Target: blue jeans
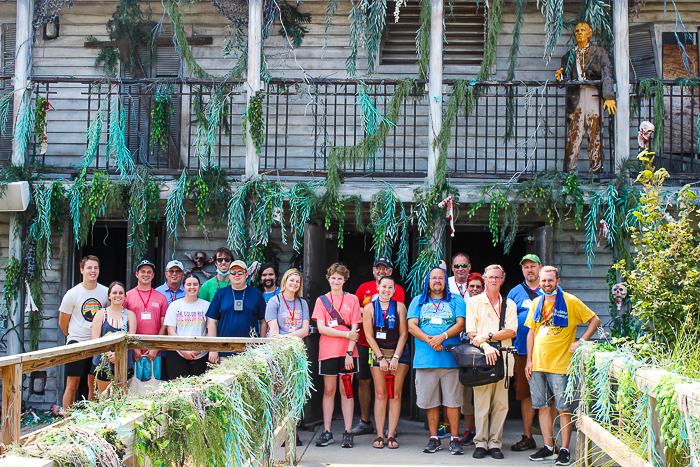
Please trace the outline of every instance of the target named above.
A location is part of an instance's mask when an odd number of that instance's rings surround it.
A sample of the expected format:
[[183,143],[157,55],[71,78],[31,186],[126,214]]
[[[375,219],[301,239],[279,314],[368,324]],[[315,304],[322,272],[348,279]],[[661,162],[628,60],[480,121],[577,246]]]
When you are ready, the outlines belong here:
[[541,409],[550,407],[552,398],[554,398],[557,410],[562,411],[571,411],[571,401],[567,400],[565,393],[568,379],[568,375],[557,374],[544,372],[532,372],[530,382],[529,381],[533,409]]

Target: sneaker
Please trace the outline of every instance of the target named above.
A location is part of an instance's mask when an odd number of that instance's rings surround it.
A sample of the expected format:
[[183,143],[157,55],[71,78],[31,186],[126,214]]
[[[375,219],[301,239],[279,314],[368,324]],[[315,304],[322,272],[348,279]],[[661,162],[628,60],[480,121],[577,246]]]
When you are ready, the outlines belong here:
[[463,454],[463,450],[460,442],[458,438],[453,438],[450,442],[450,453],[453,455],[461,455]]
[[493,459],[504,459],[504,455],[500,449],[498,448],[493,448],[488,451],[488,452]]
[[448,438],[446,437],[450,436],[451,431],[450,426],[449,424],[442,424],[438,429],[438,437],[441,439]]
[[437,439],[431,437],[428,444],[424,447],[423,452],[426,453],[433,453],[437,451],[442,450],[441,441]]
[[516,452],[520,452],[531,449],[536,449],[536,443],[534,438],[522,435],[522,439],[518,442],[511,446],[511,450]]
[[366,422],[361,419],[357,424],[350,432],[353,436],[369,434],[374,434],[375,430],[373,424],[370,422]]
[[559,452],[559,453],[556,459],[555,465],[566,466],[570,465],[571,461],[571,457],[570,453],[568,449],[564,449],[562,448]]
[[341,446],[343,448],[350,448],[354,447],[354,436],[351,431],[344,431],[343,436],[343,438]]
[[324,447],[330,444],[333,444],[334,442],[332,433],[328,431],[323,431],[319,436],[316,441],[316,446]]
[[468,446],[472,444],[475,436],[475,432],[468,430],[466,430],[460,440],[461,445],[464,446]]
[[535,454],[529,456],[530,461],[542,461],[552,459],[555,457],[554,451],[551,450],[544,446],[538,450]]

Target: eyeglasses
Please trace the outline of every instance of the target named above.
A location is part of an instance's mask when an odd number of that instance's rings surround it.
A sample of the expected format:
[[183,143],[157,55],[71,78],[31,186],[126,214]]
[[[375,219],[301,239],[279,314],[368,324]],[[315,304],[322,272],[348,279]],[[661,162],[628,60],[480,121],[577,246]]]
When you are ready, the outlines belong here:
[[178,269],[179,270],[170,270],[166,271],[166,274],[173,275],[181,274],[182,272],[182,271]]
[[233,260],[230,258],[223,258],[218,257],[215,261],[218,263],[227,262],[225,263],[229,263]]
[[433,278],[430,278],[431,281],[436,282],[441,282],[445,281],[445,279],[441,277],[437,277]]
[[499,281],[503,280],[503,277],[499,276],[490,276],[488,277],[484,277],[485,280],[492,281]]
[[242,276],[248,273],[246,272],[248,271],[232,271],[231,270],[230,275],[235,276]]
[[463,264],[455,264],[454,263],[453,268],[458,269],[465,269],[469,268],[470,264],[469,263],[465,263]]

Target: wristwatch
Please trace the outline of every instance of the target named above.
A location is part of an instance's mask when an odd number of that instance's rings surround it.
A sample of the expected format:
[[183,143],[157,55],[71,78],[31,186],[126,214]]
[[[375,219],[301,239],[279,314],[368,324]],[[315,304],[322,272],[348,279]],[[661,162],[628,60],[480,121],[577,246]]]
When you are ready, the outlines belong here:
[[348,351],[346,352],[347,356],[349,356],[353,357],[354,355],[352,351]]
[[385,359],[384,355],[380,355],[377,359],[377,361],[381,361]]
[[493,333],[491,332],[488,333],[489,340],[491,340],[493,337]]

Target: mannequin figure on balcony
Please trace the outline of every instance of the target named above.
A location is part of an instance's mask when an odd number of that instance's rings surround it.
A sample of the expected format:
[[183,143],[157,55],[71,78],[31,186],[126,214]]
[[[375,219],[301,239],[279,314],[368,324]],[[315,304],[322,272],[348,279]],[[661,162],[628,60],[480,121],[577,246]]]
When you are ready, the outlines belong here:
[[[599,90],[596,86],[583,85],[579,87],[571,86],[567,88],[568,132],[564,170],[576,174],[583,135],[587,130],[588,136],[589,173],[598,173],[602,166],[602,144],[600,128],[601,123]],[[562,57],[561,68],[555,72],[557,81],[568,80],[602,80],[603,109],[611,115],[616,112],[613,87],[614,83],[612,65],[607,51],[601,47],[589,44],[592,33],[590,25],[586,23],[577,23],[574,33],[577,46],[571,49]]]

